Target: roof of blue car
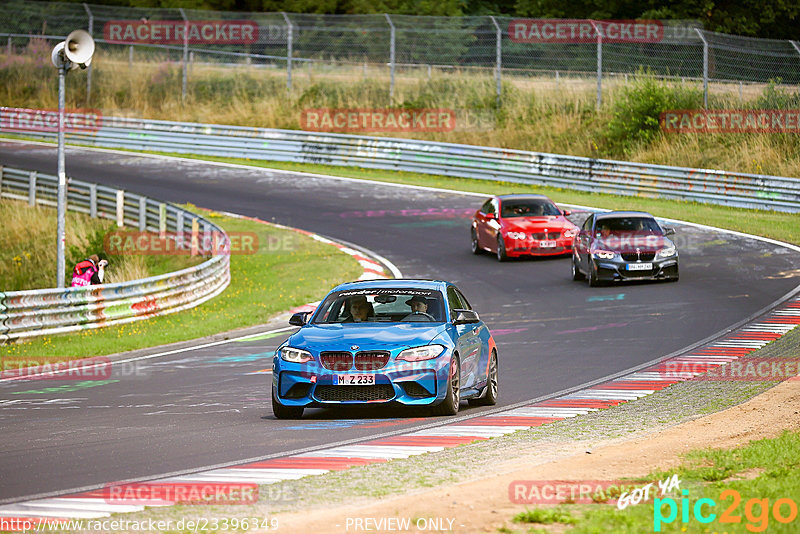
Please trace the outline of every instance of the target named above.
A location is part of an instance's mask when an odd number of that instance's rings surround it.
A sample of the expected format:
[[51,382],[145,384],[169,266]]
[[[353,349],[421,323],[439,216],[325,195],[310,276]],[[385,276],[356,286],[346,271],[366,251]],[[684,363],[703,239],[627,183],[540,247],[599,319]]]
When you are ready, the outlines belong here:
[[435,290],[442,290],[448,283],[440,280],[416,279],[380,279],[378,280],[368,280],[349,282],[341,284],[332,290],[337,291],[362,288],[413,288]]

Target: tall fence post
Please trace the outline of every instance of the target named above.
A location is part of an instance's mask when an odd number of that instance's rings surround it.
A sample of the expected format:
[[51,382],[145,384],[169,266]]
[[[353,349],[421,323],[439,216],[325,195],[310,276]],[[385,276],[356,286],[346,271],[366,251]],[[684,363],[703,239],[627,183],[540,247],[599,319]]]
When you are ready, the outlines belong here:
[[287,57],[286,55],[287,63],[287,91],[291,91],[292,85],[292,66],[293,44],[293,26],[288,16],[285,12],[281,12],[287,25]]
[[116,190],[116,222],[118,227],[124,227],[124,190]]
[[182,102],[186,102],[188,79],[188,45],[189,25],[189,21],[185,14],[184,8],[179,8],[180,13],[184,20],[183,52],[183,57],[182,61],[183,65],[182,80]]
[[592,20],[590,22],[595,30],[597,38],[597,74],[596,105],[597,109],[600,109],[602,102],[602,47],[603,39],[602,32],[599,26]]
[[390,98],[392,101],[394,97],[395,75],[396,51],[396,32],[394,24],[389,15],[385,13],[385,17],[390,27]]
[[700,29],[694,28],[703,43],[703,105],[704,109],[708,108],[708,66],[709,61],[708,46],[708,42]]
[[89,200],[90,218],[97,218],[98,214],[97,213],[97,185],[92,183],[89,187],[90,201]]
[[139,205],[138,226],[140,232],[145,232],[147,228],[147,197],[139,197]]
[[[92,64],[90,63],[87,70],[87,78],[86,95],[85,104],[88,108],[90,101],[91,92],[92,72]],[[88,24],[88,31],[91,36],[93,33],[93,15],[89,7],[86,3],[83,3],[83,6],[88,16],[89,21]]]
[[799,55],[800,53],[800,45],[795,41],[791,40],[789,41],[798,53]]
[[501,78],[502,58],[502,31],[494,16],[490,16],[491,19],[496,29],[496,70],[495,74],[496,82],[496,91],[497,107],[499,108],[501,104],[502,82]]
[[37,172],[32,170],[29,174],[29,181],[28,202],[29,206],[36,206],[36,194]]

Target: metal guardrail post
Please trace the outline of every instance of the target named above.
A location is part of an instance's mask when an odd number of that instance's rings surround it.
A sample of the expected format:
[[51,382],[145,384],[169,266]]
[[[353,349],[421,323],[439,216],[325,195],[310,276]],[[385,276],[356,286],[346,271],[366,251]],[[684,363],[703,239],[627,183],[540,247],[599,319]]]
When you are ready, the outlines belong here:
[[36,205],[36,192],[37,172],[32,170],[29,174],[28,205],[32,207]]
[[708,107],[708,77],[709,55],[708,53],[709,49],[707,40],[700,29],[694,28],[703,43],[703,94],[704,102],[703,106],[706,110]]
[[184,8],[179,8],[180,13],[184,21],[183,57],[182,62],[183,66],[182,79],[182,102],[186,102],[188,79],[188,47],[189,25],[189,21],[185,14]]
[[89,188],[89,193],[90,197],[89,202],[90,218],[97,218],[98,215],[97,210],[97,184],[91,184]]
[[159,214],[159,221],[158,225],[159,231],[159,235],[160,239],[165,239],[166,235],[167,227],[167,222],[166,203],[160,203],[158,208]]
[[602,102],[602,32],[595,22],[596,21],[590,20],[590,22],[594,28],[597,36],[597,86],[596,105],[597,109],[600,109]]
[[[88,108],[90,101],[91,94],[92,72],[92,66],[91,62],[87,68],[87,80],[86,93],[85,104]],[[89,35],[93,34],[93,15],[89,7],[86,3],[83,3],[83,6],[89,18],[88,29]]]
[[502,56],[502,31],[494,16],[490,16],[491,19],[496,29],[496,70],[495,74],[496,82],[496,88],[497,108],[499,108],[501,104],[502,83],[501,80]]
[[140,195],[139,200],[139,204],[138,227],[140,232],[145,232],[147,223],[147,198]]
[[2,165],[0,165],[0,199],[2,199],[2,194],[3,176],[3,171],[4,169]]
[[287,25],[287,91],[291,91],[292,85],[292,66],[293,44],[293,26],[288,16],[285,12],[281,12]]
[[124,227],[124,190],[116,190],[116,222],[118,227]]
[[390,27],[390,99],[394,98],[395,75],[396,53],[396,31],[395,26],[389,15],[385,13],[385,17]]
[[184,213],[181,209],[177,212],[176,223],[176,230],[175,234],[176,240],[176,248],[180,249],[184,249]]
[[199,237],[199,227],[198,218],[194,217],[191,222],[191,255],[194,256],[198,255],[199,251],[199,245],[198,241]]

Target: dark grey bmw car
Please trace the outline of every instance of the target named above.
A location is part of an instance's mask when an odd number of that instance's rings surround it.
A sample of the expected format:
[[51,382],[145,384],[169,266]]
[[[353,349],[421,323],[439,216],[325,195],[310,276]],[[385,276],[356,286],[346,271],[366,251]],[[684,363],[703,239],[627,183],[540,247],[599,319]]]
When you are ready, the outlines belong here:
[[631,280],[664,280],[677,281],[679,277],[678,252],[674,243],[667,236],[674,234],[674,229],[661,227],[652,215],[646,212],[626,211],[615,211],[604,213],[594,213],[587,218],[575,239],[572,260],[572,274],[574,280],[588,279],[589,286],[596,286],[604,282],[613,282]]

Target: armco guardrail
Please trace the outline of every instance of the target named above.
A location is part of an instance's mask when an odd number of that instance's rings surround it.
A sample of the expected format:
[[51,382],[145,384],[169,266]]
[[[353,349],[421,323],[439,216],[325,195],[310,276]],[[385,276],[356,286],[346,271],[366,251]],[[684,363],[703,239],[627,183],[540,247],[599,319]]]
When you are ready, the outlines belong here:
[[[687,200],[738,207],[793,212],[800,212],[800,179],[792,178],[606,160],[506,149],[404,139],[200,124],[124,118],[104,117],[99,128],[91,132],[67,133],[68,142],[93,146],[279,161],[302,162],[384,169],[534,184],[592,192]],[[20,114],[37,112],[0,107],[0,131],[54,140],[56,133],[36,131],[26,126],[35,122],[19,120]]]
[[[199,265],[179,271],[149,278],[121,283],[82,287],[8,292],[0,294],[0,342],[33,336],[53,334],[130,322],[191,308],[221,293],[230,281],[229,254],[217,254]],[[187,253],[208,254],[211,250],[224,251],[229,243],[228,237],[220,227],[198,215],[179,207],[125,191],[70,179],[67,191],[67,207],[72,210],[117,221],[118,226],[159,233],[175,241],[175,248],[189,246]],[[30,204],[56,205],[57,177],[46,174],[0,167],[0,197],[26,201]]]

